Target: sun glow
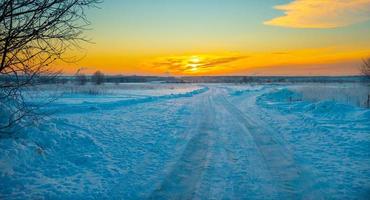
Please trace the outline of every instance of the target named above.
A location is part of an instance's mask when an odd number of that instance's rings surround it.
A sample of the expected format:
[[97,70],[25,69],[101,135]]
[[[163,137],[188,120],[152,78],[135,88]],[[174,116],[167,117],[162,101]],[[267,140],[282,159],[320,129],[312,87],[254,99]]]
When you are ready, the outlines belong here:
[[200,65],[196,64],[189,64],[188,66],[190,67],[190,71],[194,71],[192,72],[198,71],[198,66]]
[[151,67],[156,70],[161,71],[165,71],[175,75],[204,75],[216,72],[219,72],[226,68],[229,64],[245,58],[244,56],[234,55],[218,55],[204,54],[202,55],[189,55],[164,57],[160,57],[153,61]]
[[201,58],[197,56],[193,56],[189,59],[189,63],[191,63],[196,64],[201,62]]
[[190,71],[195,72],[199,70],[199,66],[203,65],[202,64],[201,61],[203,60],[199,57],[197,56],[193,56],[189,58],[187,65]]

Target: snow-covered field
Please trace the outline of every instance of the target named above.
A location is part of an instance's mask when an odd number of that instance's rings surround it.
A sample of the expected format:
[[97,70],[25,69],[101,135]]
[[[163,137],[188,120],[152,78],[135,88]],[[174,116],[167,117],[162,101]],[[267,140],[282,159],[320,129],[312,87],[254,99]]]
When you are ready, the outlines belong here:
[[44,86],[36,91],[30,91],[29,104],[44,104],[50,96],[59,97],[54,101],[46,103],[41,110],[51,114],[47,120],[21,130],[14,138],[1,138],[0,143],[0,199],[370,199],[370,110],[363,106],[369,91],[367,86],[336,84],[329,85],[301,84],[282,85],[278,84],[250,85],[212,84],[171,84],[147,83],[143,84],[129,84],[96,86]]

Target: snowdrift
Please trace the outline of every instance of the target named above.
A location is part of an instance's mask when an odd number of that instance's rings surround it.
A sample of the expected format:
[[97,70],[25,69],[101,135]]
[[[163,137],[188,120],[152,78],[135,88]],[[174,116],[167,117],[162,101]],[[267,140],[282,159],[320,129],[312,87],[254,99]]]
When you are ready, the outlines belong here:
[[293,91],[285,88],[261,95],[257,100],[258,104],[264,107],[272,109],[276,109],[283,113],[300,112],[311,115],[313,117],[323,118],[338,119],[352,119],[353,117],[358,118],[368,118],[370,115],[370,110],[351,105],[339,103],[335,101],[326,100],[320,101],[307,101],[303,100],[302,94]]

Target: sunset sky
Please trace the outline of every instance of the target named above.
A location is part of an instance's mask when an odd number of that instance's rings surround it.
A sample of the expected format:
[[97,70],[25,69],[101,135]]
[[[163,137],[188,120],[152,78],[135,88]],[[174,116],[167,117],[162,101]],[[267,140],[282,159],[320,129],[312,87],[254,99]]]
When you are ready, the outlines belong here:
[[245,0],[105,0],[98,9],[88,10],[87,15],[91,22],[90,30],[86,32],[87,37],[92,40],[95,44],[83,44],[83,49],[71,54],[84,58],[75,64],[62,64],[66,73],[73,73],[80,68],[86,73],[100,70],[108,74],[145,75],[174,75],[178,76],[187,75],[349,75],[358,74],[361,60],[370,56],[370,0],[263,0],[259,1]]

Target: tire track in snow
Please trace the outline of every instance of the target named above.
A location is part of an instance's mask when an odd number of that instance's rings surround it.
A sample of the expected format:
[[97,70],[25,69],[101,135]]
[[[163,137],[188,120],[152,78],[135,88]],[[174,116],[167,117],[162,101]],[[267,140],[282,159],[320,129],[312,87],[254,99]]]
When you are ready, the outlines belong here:
[[[151,195],[149,199],[241,199],[271,197],[276,197],[276,191],[271,181],[271,176],[261,160],[261,155],[256,151],[256,147],[249,136],[245,134],[245,127],[241,126],[239,121],[234,119],[232,115],[222,104],[223,102],[219,100],[220,91],[217,89],[213,89],[200,97],[202,100],[194,105],[194,109],[199,109],[193,116],[193,128],[189,131],[189,135],[193,135],[178,161],[172,168],[164,180]],[[200,99],[194,99],[195,102]]]
[[220,99],[221,103],[241,125],[245,127],[248,132],[252,137],[266,165],[269,169],[278,190],[279,196],[282,198],[297,199],[311,199],[321,195],[316,195],[316,192],[313,188],[314,181],[310,177],[306,177],[306,174],[297,166],[295,164],[293,157],[283,145],[273,138],[273,134],[265,124],[253,119],[242,112],[226,99],[225,95],[220,95]]
[[201,180],[199,188],[194,199],[262,199],[267,197],[276,199],[276,191],[272,183],[270,174],[261,160],[261,157],[256,150],[257,149],[250,136],[246,134],[245,127],[239,125],[239,121],[234,119],[230,112],[228,112],[222,104],[223,102],[219,100],[220,90],[214,88],[212,92],[213,106],[216,111],[216,125],[218,129],[210,138],[211,142],[209,153],[209,164],[206,169]]
[[161,184],[151,195],[148,199],[193,199],[199,187],[203,173],[208,164],[210,142],[212,141],[210,138],[215,129],[215,114],[212,105],[212,99],[207,95],[203,95],[201,100],[195,108],[198,109],[192,119],[195,125],[189,132],[192,137],[188,142],[181,156]]
[[[320,195],[315,194],[312,177],[306,176],[303,170],[296,166],[294,159],[282,143],[274,138],[272,130],[267,124],[251,118],[243,113],[226,99],[224,90],[213,87],[210,91],[193,99],[196,101],[194,109],[199,109],[192,117],[194,126],[188,133],[192,136],[179,159],[174,165],[168,174],[149,198],[154,199],[220,199],[224,198],[237,199],[254,198],[289,199],[312,199]],[[225,123],[216,120],[227,119]]]

